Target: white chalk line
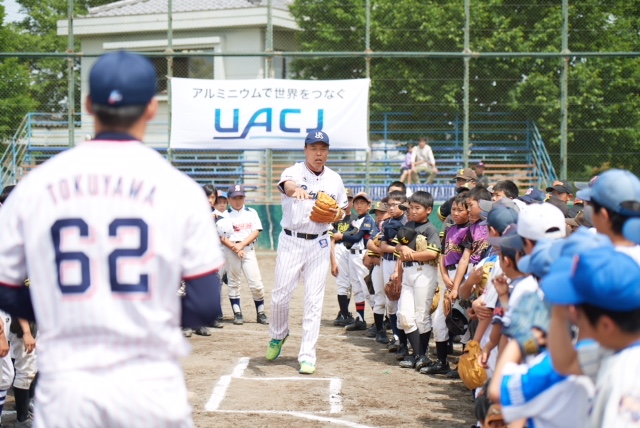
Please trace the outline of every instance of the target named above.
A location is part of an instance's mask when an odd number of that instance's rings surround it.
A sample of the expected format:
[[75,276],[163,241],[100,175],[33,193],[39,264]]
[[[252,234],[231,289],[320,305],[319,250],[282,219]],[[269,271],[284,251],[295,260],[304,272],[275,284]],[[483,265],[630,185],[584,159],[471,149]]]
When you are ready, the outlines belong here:
[[231,375],[223,375],[215,386],[211,396],[205,406],[205,410],[210,411],[216,411],[225,397],[232,378],[242,376],[249,363],[250,358],[246,357],[242,357],[234,368]]
[[341,379],[337,378],[333,378],[330,382],[330,395],[329,399],[331,408],[330,413],[340,413],[343,411],[342,398],[341,391],[342,383]]
[[[341,392],[342,384],[342,380],[338,378],[286,377],[243,377],[244,373],[250,362],[250,357],[241,357],[238,363],[232,371],[231,375],[223,375],[215,386],[211,396],[205,406],[205,410],[210,412],[219,411],[219,408],[226,395],[232,379],[238,379],[258,381],[322,381],[329,382],[329,395],[330,413],[334,414],[343,412],[343,405]],[[312,415],[306,413],[285,411],[263,411],[295,415],[307,415],[302,417],[308,418]],[[257,412],[255,411],[238,411],[241,412]],[[361,426],[357,424],[355,426]]]
[[216,410],[216,412],[221,413],[250,414],[264,414],[287,415],[322,422],[324,422],[356,428],[372,428],[371,426],[359,424],[357,423],[340,419],[323,416],[316,414],[307,413],[303,412],[289,411],[263,410],[252,411],[250,410]]

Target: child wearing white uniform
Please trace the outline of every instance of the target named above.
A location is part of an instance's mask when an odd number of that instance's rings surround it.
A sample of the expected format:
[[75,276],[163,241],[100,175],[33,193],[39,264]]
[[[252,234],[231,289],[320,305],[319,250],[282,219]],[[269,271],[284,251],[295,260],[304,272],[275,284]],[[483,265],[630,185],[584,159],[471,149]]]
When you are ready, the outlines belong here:
[[2,318],[0,321],[0,346],[1,371],[0,376],[0,415],[4,406],[8,390],[10,388],[14,375],[14,370],[9,350],[9,346],[6,334],[8,333],[11,320],[10,316],[4,312],[0,311],[0,317]]
[[226,262],[229,293],[229,297],[234,314],[234,324],[241,325],[244,321],[241,309],[240,294],[240,286],[242,274],[246,278],[253,297],[257,313],[257,322],[261,324],[268,324],[268,319],[265,312],[264,297],[264,287],[262,281],[258,262],[255,250],[255,243],[263,228],[259,216],[255,210],[245,206],[245,190],[243,185],[238,184],[230,187],[227,193],[230,204],[225,218],[220,219],[217,224],[224,250]]

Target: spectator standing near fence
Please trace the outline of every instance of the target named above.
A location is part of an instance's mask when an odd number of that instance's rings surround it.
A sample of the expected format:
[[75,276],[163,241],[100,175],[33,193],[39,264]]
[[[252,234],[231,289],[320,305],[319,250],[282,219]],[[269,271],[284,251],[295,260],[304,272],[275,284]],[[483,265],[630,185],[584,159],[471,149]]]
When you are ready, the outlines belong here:
[[481,161],[477,163],[475,167],[475,171],[477,176],[477,187],[489,188],[489,180],[487,176],[485,174],[485,165],[483,161]]
[[419,173],[424,172],[429,174],[426,181],[427,185],[433,183],[438,172],[432,150],[428,142],[427,138],[421,138],[417,147],[413,149],[411,164],[413,168],[418,176],[415,182],[420,183]]

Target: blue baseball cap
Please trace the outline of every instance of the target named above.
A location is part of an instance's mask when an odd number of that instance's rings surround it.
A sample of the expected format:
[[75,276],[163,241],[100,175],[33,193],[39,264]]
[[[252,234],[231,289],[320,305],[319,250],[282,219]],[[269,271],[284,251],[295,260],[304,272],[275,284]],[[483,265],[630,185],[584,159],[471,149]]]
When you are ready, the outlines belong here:
[[326,132],[322,131],[312,131],[307,134],[307,135],[305,139],[305,146],[309,144],[320,143],[318,142],[323,143],[330,146],[330,142],[329,137]]
[[119,51],[101,55],[91,70],[89,78],[89,95],[93,104],[116,108],[128,106],[146,106],[155,95],[157,78],[154,66],[148,59],[140,55],[124,51]]
[[487,220],[489,212],[497,207],[502,206],[508,207],[512,209],[517,213],[521,210],[511,198],[504,197],[497,201],[480,200],[478,203],[481,209],[480,217],[484,220],[481,224],[488,224],[486,220]]
[[238,184],[230,186],[227,192],[228,198],[232,198],[238,196],[245,196],[245,189],[244,185],[241,184]]
[[625,238],[638,244],[640,244],[640,218],[629,218],[625,223],[623,227],[623,234]]
[[640,265],[631,257],[617,250],[612,245],[583,252],[573,257],[563,256],[553,265],[550,274],[545,276],[541,284],[546,300],[553,304],[562,305],[590,304],[603,309],[620,312],[626,312],[640,309]]
[[585,227],[580,227],[565,239],[555,240],[546,239],[538,242],[530,255],[524,255],[518,262],[518,268],[521,272],[534,274],[537,277],[541,278],[549,273],[554,262],[562,257],[567,257],[571,258],[580,252],[588,250],[612,245],[612,243],[606,235],[594,233],[593,231]]
[[628,170],[611,169],[592,179],[589,186],[577,192],[576,198],[589,202],[594,201],[598,204],[608,209],[625,216],[632,217],[640,217],[640,179]]
[[543,203],[546,198],[546,194],[540,190],[532,187],[527,190],[523,196],[517,198],[521,200],[527,204],[538,203]]
[[524,241],[522,237],[518,235],[516,223],[512,223],[505,228],[504,231],[500,237],[488,237],[488,243],[497,248],[515,250],[519,252],[524,251]]
[[514,209],[510,207],[503,205],[497,205],[488,213],[486,222],[489,226],[494,228],[498,232],[502,234],[510,224],[517,223],[518,216],[518,212]]

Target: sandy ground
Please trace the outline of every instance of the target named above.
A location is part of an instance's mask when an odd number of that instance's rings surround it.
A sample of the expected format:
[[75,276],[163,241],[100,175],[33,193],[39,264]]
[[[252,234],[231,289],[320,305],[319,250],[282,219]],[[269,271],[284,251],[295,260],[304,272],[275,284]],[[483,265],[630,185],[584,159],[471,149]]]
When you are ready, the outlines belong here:
[[[413,370],[400,368],[393,354],[360,331],[348,333],[332,324],[338,312],[335,279],[328,274],[318,350],[317,371],[312,377],[299,374],[297,356],[300,347],[303,306],[303,284],[296,289],[291,305],[290,336],[279,359],[273,362],[265,360],[265,353],[270,339],[268,326],[256,324],[255,309],[248,287],[244,283],[241,290],[245,325],[233,325],[227,290],[223,289],[225,320],[223,329],[211,329],[212,335],[208,337],[193,335],[189,340],[193,348],[192,354],[183,362],[196,427],[281,427],[289,425],[309,427],[339,426],[360,427],[469,427],[474,423],[472,393],[459,381],[440,376],[421,375]],[[260,253],[259,257],[266,294],[267,314],[269,310],[271,291],[274,287],[275,253]],[[3,427],[13,427],[15,419],[13,397],[9,394],[2,419]],[[367,322],[373,322],[371,310],[367,308]],[[456,344],[457,355],[461,348]]]
[[[273,362],[267,361],[264,356],[270,339],[268,327],[256,323],[254,306],[248,289],[243,283],[242,302],[245,324],[241,326],[232,325],[230,305],[223,289],[225,324],[223,329],[211,329],[211,337],[193,336],[189,339],[193,347],[192,355],[183,361],[196,427],[245,426],[278,427],[293,424],[306,427],[337,426],[469,427],[474,423],[472,393],[458,380],[451,380],[443,376],[429,376],[398,367],[394,354],[361,332],[347,332],[332,325],[338,310],[335,279],[328,274],[318,350],[317,371],[312,377],[298,374],[297,355],[300,347],[303,306],[303,284],[299,286],[292,299],[290,324],[291,332],[280,358]],[[269,312],[270,294],[274,286],[275,253],[261,253],[259,257]],[[371,310],[367,308],[367,322],[373,322]]]

